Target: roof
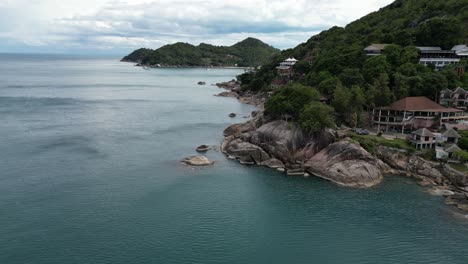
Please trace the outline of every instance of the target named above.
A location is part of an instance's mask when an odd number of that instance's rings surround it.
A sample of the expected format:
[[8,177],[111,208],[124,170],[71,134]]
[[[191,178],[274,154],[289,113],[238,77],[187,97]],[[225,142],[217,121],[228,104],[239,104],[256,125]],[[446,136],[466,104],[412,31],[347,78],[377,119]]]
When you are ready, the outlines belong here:
[[461,148],[459,147],[455,144],[451,144],[451,145],[446,146],[444,149],[445,152],[452,153],[457,151],[461,151]]
[[389,106],[387,108],[391,110],[404,111],[416,111],[437,112],[458,112],[463,111],[457,109],[451,108],[447,108],[435,102],[424,96],[418,97],[407,97],[393,103]]
[[458,51],[462,51],[466,50],[464,51],[468,50],[468,47],[465,45],[456,45],[451,49],[458,52]]
[[419,46],[421,47],[416,47],[418,50],[423,51],[439,51],[443,50],[439,47],[429,47]]
[[467,92],[466,90],[460,87],[458,87],[452,92],[455,94],[466,94]]
[[382,50],[387,46],[390,44],[371,44],[371,45],[365,48],[364,50],[368,51],[375,50]]
[[461,137],[454,129],[450,129],[446,131],[443,135],[444,137],[451,138],[461,138]]
[[294,58],[289,58],[284,61],[286,62],[296,62],[299,61]]
[[418,135],[422,137],[434,137],[434,134],[432,132],[425,128],[421,129],[420,129],[416,131],[412,132],[412,134]]
[[444,94],[452,94],[453,93],[449,88],[448,90],[447,88],[443,90],[439,93]]

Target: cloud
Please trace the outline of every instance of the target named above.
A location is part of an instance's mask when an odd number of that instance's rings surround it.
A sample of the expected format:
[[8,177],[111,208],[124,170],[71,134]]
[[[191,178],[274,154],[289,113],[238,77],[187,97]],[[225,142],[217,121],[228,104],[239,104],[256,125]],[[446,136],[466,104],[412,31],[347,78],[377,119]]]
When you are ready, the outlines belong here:
[[232,0],[194,0],[189,1],[173,0],[121,0],[117,1],[101,0],[83,0],[79,1],[63,0],[59,2],[52,0],[2,0],[0,7],[0,40],[6,43],[20,43],[26,46],[40,46],[54,48],[59,47],[64,50],[77,48],[127,51],[139,47],[157,48],[163,45],[181,41],[197,44],[202,42],[220,45],[230,45],[249,36],[257,37],[279,48],[287,48],[295,46],[322,30],[335,25],[342,26],[393,1],[391,0],[360,0],[356,5],[344,0]]

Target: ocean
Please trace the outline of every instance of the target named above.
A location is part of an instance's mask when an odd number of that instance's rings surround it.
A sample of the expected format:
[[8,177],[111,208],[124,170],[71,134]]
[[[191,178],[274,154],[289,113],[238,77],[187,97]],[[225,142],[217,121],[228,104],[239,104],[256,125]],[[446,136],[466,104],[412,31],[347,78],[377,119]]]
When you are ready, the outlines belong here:
[[[232,99],[212,96],[222,91],[211,84],[232,79],[243,71],[235,69],[145,69],[119,62],[117,58],[100,58],[59,55],[27,55],[1,54],[0,63],[0,264],[139,263],[366,263],[459,263],[468,264],[468,220],[454,214],[443,202],[443,197],[432,196],[412,179],[389,175],[381,185],[368,189],[346,189],[317,178],[287,177],[283,174],[266,168],[244,166],[227,159],[219,152],[211,151],[206,155],[216,163],[212,166],[200,168],[186,167],[179,160],[196,154],[195,149],[200,144],[219,145],[223,138],[222,131],[227,125],[244,121],[254,108]],[[238,113],[236,118],[227,117],[230,112]],[[208,85],[198,86],[198,81],[205,81]]]

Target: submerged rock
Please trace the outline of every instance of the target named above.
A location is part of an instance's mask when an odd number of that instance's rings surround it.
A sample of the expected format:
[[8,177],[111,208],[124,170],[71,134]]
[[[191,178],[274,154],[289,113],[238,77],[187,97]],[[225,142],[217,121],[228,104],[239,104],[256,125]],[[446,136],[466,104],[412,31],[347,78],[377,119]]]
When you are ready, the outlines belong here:
[[196,84],[200,85],[206,85],[206,82],[202,81],[201,81]]
[[229,117],[233,118],[237,116],[236,115],[235,113],[231,113],[230,112]]
[[239,96],[236,92],[228,91],[224,91],[226,92],[222,92],[216,95],[216,96],[221,97],[232,97],[237,98]]
[[203,156],[194,156],[184,159],[183,161],[185,164],[193,166],[208,166],[214,164],[214,162],[209,160],[207,157]]
[[390,170],[388,166],[380,160],[373,156],[360,146],[350,141],[345,140],[330,145],[321,151],[306,162],[307,171],[312,174],[323,178],[329,180],[342,186],[353,187],[370,187],[379,184],[383,178],[383,173]]

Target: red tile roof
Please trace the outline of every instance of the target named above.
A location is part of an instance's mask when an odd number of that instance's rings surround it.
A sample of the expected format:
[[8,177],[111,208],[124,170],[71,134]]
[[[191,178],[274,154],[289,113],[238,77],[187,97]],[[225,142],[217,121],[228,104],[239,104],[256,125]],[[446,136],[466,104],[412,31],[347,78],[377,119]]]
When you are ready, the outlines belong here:
[[393,103],[389,106],[387,108],[391,110],[404,111],[417,111],[438,112],[460,112],[462,111],[457,109],[451,108],[447,108],[433,101],[426,97],[420,96],[422,97],[407,97]]

